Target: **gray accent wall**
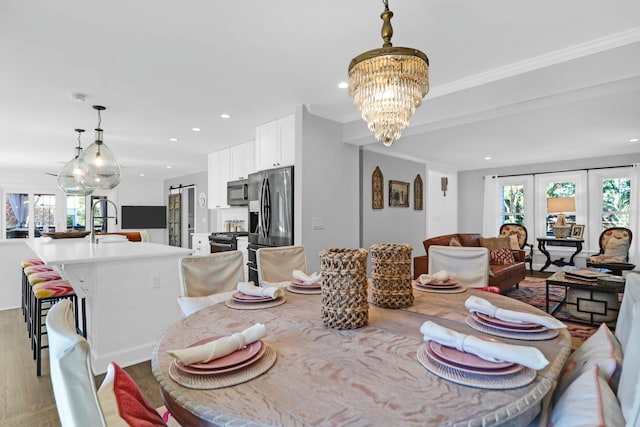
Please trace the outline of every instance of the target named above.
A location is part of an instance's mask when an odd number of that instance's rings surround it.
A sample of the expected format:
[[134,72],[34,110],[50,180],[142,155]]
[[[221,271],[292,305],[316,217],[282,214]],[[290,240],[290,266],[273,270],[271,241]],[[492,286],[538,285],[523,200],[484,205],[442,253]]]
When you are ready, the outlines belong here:
[[571,170],[632,165],[631,164],[640,162],[640,152],[635,154],[605,157],[580,159],[506,167],[490,169],[483,169],[458,172],[458,224],[459,232],[465,233],[472,232],[482,232],[483,225],[484,175],[496,175],[500,176],[516,174],[542,173],[566,171]]
[[[361,225],[362,229],[361,246],[368,250],[372,244],[381,243],[394,243],[409,244],[413,247],[412,258],[425,253],[421,242],[426,238],[426,212],[428,208],[427,195],[429,184],[424,164],[374,152],[362,150],[361,155],[362,172],[361,177],[362,194],[361,215]],[[409,182],[409,207],[389,207],[389,184],[390,180]],[[372,175],[376,167],[380,167],[384,180],[384,209],[372,209]],[[414,180],[419,173],[423,182],[423,210],[414,210]],[[371,270],[371,258],[369,257],[369,273]]]
[[208,171],[204,171],[179,177],[165,180],[163,189],[164,193],[164,199],[163,204],[168,206],[169,186],[177,187],[181,185],[186,186],[191,184],[195,185],[195,196],[196,200],[195,207],[195,233],[210,233],[210,223],[215,224],[215,217],[211,220],[210,213],[215,216],[215,210],[210,211],[207,207],[201,208],[197,202],[199,193],[203,192],[208,195]]

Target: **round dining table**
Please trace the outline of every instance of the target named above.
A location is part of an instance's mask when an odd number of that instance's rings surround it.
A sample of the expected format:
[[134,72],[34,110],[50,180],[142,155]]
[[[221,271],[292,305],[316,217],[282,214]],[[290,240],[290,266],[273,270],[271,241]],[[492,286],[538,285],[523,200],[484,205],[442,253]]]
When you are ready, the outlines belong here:
[[[336,329],[325,326],[321,318],[322,296],[286,293],[286,303],[263,309],[241,310],[219,303],[196,312],[169,328],[159,340],[152,355],[152,370],[159,384],[165,405],[180,424],[188,426],[451,426],[528,425],[541,410],[542,400],[551,390],[571,351],[571,336],[564,328],[554,338],[534,341],[500,338],[505,343],[537,347],[551,363],[537,372],[531,383],[511,389],[495,390],[457,384],[433,374],[417,361],[417,350],[425,344],[419,327],[428,320],[461,333],[490,337],[468,326],[465,300],[472,295],[483,297],[499,307],[548,316],[544,312],[524,303],[502,295],[469,289],[464,292],[446,294],[414,291],[415,299],[411,306],[399,309],[387,309],[369,305],[368,324],[358,329]],[[267,333],[262,340],[275,354],[275,363],[265,372],[240,384],[212,389],[200,389],[182,386],[171,378],[170,369],[173,360],[166,350],[183,348],[206,338],[238,332],[256,323],[264,323]]]

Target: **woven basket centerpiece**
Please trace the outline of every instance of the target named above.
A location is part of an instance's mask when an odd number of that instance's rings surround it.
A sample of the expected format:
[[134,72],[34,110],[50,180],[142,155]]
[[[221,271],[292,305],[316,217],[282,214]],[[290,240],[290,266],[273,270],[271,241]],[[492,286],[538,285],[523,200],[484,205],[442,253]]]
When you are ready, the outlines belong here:
[[348,249],[334,248],[324,250],[320,252],[322,283],[321,287],[322,293],[322,306],[321,313],[324,324],[337,329],[352,329],[361,327],[366,325],[368,321],[367,280],[366,274],[367,262],[367,251],[363,249]]
[[414,298],[411,280],[411,256],[412,246],[407,244],[376,244],[371,246],[370,250],[372,261],[372,303],[377,306],[387,308],[398,308],[407,307],[413,304]]

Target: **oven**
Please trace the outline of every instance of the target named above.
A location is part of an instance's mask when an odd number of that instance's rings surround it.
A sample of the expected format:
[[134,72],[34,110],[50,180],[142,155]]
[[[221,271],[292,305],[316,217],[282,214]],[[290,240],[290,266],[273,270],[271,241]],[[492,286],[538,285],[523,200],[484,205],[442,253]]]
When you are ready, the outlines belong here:
[[233,251],[237,250],[237,234],[217,233],[212,233],[209,237],[211,252],[212,253],[228,251]]

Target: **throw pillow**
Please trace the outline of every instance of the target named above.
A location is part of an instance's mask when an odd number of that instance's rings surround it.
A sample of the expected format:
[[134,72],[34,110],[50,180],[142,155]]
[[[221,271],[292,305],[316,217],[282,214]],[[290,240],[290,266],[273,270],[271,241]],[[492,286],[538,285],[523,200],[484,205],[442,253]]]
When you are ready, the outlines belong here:
[[629,247],[629,241],[625,239],[619,239],[615,237],[611,237],[607,243],[605,250],[604,256],[607,257],[626,259],[628,253]]
[[558,385],[556,391],[556,396],[560,396],[573,382],[577,378],[584,372],[597,365],[599,367],[601,375],[610,383],[613,390],[617,390],[622,366],[623,355],[622,348],[618,340],[610,330],[605,323],[602,323],[598,330],[579,347],[570,357],[566,363],[560,375]]
[[485,238],[480,237],[479,240],[480,246],[485,247],[490,250],[505,248],[510,248],[510,240],[508,236],[499,237]]
[[518,236],[515,232],[514,234],[509,235],[510,243],[510,249],[514,250],[518,250],[520,249],[520,245],[519,241]]
[[593,366],[575,380],[560,397],[551,414],[549,425],[554,427],[601,426],[624,426],[625,422],[617,398],[605,380],[600,376],[598,366]]
[[460,247],[462,247],[461,243],[459,241],[456,237],[452,237],[449,243],[449,246]]
[[511,264],[516,263],[511,249],[507,248],[502,248],[500,249],[495,249],[490,251],[490,265],[507,264]]
[[155,410],[142,394],[137,385],[127,372],[113,362],[108,365],[106,376],[98,391],[98,399],[108,426],[130,426],[145,427],[166,426],[166,425],[159,413]]

